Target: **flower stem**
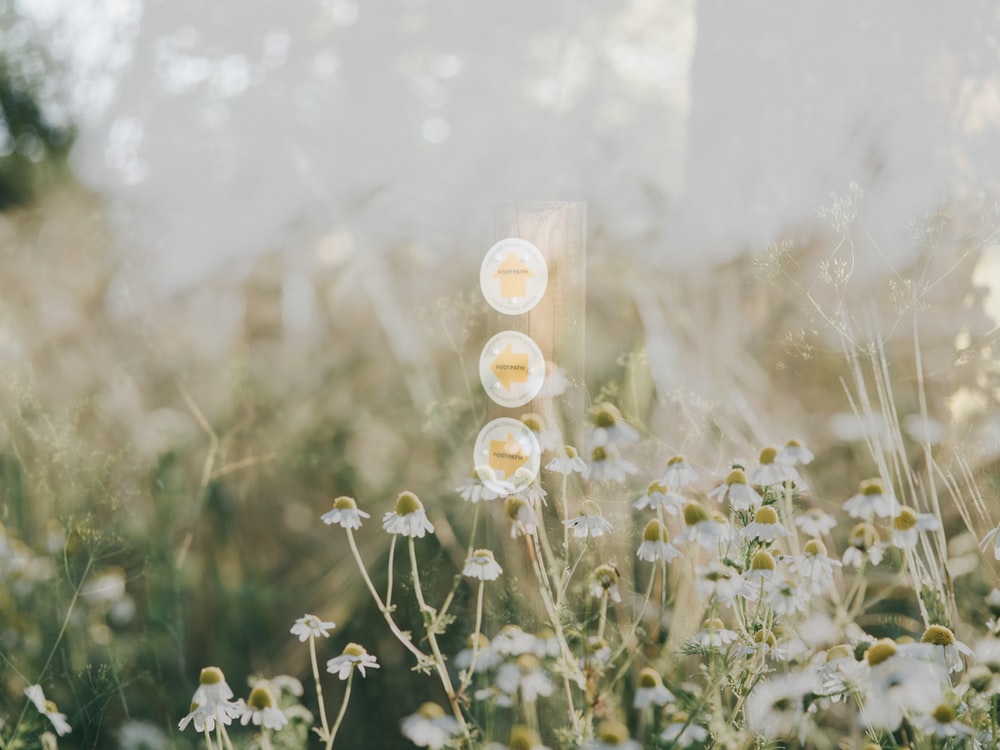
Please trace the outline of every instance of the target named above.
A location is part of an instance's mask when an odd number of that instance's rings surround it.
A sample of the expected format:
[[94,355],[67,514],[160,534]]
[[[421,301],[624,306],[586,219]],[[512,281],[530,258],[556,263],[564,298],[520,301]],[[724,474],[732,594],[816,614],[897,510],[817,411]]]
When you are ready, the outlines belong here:
[[424,618],[426,635],[433,654],[433,661],[457,721],[467,739],[471,742],[471,735],[460,706],[447,669],[444,658],[438,645],[435,631],[436,611],[426,604],[420,581],[413,537],[408,537],[408,545],[411,564],[411,573],[415,592],[419,607]]
[[480,580],[477,597],[477,604],[475,624],[475,630],[473,636],[473,650],[470,664],[462,681],[459,687],[459,693],[463,693],[470,683],[473,678],[479,655],[479,641],[481,629],[483,610],[485,581]]
[[387,587],[385,601],[385,607],[391,610],[391,604],[393,588],[394,558],[397,536],[393,534],[391,538],[387,570]]
[[331,750],[335,738],[346,712],[346,710],[351,693],[352,684],[354,673],[353,667],[348,676],[347,682],[343,699],[337,716],[334,724],[327,738],[327,741],[325,746],[326,750]]
[[323,695],[316,653],[315,641],[315,637],[310,631],[309,642],[312,669],[316,687],[317,698],[324,738],[329,736],[329,731],[325,708],[325,701]]

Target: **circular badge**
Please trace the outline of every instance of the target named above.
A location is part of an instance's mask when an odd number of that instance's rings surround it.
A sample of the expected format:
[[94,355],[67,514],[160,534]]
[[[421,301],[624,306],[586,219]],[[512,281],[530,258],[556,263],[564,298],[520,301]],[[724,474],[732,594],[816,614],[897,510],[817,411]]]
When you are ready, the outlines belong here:
[[543,385],[546,371],[544,358],[537,344],[525,334],[514,331],[503,331],[492,337],[481,352],[479,369],[482,385],[491,399],[496,403],[506,407],[524,406],[537,396]]
[[482,481],[501,481],[513,484],[515,491],[520,491],[530,485],[539,472],[541,459],[541,449],[537,439],[531,429],[521,422],[512,418],[499,418],[488,423],[479,433],[474,448],[474,464],[477,473]]
[[538,303],[545,291],[548,279],[548,271],[544,256],[531,242],[517,238],[507,238],[497,243],[488,251],[481,266],[480,283],[484,296],[489,304],[499,312],[510,315],[518,315],[528,312]]

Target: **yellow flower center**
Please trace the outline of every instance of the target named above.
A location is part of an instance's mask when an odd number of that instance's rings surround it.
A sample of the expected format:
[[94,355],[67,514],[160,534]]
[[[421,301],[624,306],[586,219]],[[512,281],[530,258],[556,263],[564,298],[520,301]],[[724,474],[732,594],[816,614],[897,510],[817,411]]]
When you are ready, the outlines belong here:
[[884,638],[879,640],[868,649],[865,656],[870,666],[875,666],[885,661],[897,653],[897,645],[890,639]]
[[668,533],[666,529],[657,519],[653,519],[646,524],[643,533],[643,542],[668,542]]
[[274,704],[273,698],[269,690],[265,687],[261,685],[257,685],[251,691],[246,702],[252,709],[262,710],[268,708],[272,708]]
[[201,685],[213,685],[222,683],[225,680],[224,675],[221,669],[217,667],[212,666],[203,668],[200,673],[199,681]]
[[365,648],[359,644],[352,642],[346,645],[343,650],[342,654],[354,657],[359,657],[367,653]]
[[534,432],[541,432],[543,429],[543,423],[541,418],[539,415],[532,413],[521,415],[520,421],[524,424],[531,430]]
[[444,716],[445,714],[444,710],[437,704],[432,702],[425,702],[417,709],[417,713],[424,718],[431,719],[440,718]]
[[762,506],[755,513],[754,522],[762,524],[776,524],[778,521],[778,515],[774,508],[770,506]]
[[762,465],[768,465],[774,463],[778,452],[774,447],[766,447],[760,452],[759,459],[759,463]]
[[540,738],[533,730],[526,726],[522,725],[515,725],[511,730],[508,746],[509,750],[532,750],[540,745]]
[[615,584],[619,576],[618,571],[612,566],[608,564],[602,564],[595,569],[593,574],[597,583],[606,589]]
[[740,469],[733,469],[728,475],[725,481],[726,485],[747,485],[748,481],[744,471]]
[[949,723],[955,720],[957,715],[953,708],[945,704],[940,704],[932,711],[932,716],[938,723]]
[[860,550],[865,551],[876,545],[880,540],[878,533],[874,527],[869,523],[863,522],[854,526],[849,535],[848,541],[850,545]]
[[712,618],[705,621],[704,626],[705,630],[721,630],[725,628],[723,621],[719,618]]
[[916,524],[917,520],[917,516],[913,509],[907,506],[902,506],[898,515],[893,520],[893,526],[896,530],[905,531],[913,528]]
[[866,496],[880,495],[884,494],[884,489],[880,479],[876,479],[863,480],[860,484],[860,493]]
[[596,427],[607,428],[614,426],[620,417],[620,414],[616,408],[610,404],[605,403],[599,406],[594,415],[594,423]]
[[357,508],[356,502],[353,498],[346,496],[339,496],[333,502],[333,509],[343,509],[356,510]]
[[[485,549],[478,549],[474,550],[472,557],[475,558],[488,558],[489,561],[494,561],[495,559],[494,554],[491,550],[483,548]],[[477,560],[478,563],[483,564],[483,560]]]
[[580,515],[582,515],[594,517],[602,515],[600,508],[594,500],[586,500],[581,504]]
[[765,644],[773,649],[776,645],[776,640],[774,635],[771,630],[764,628],[754,633],[754,642],[758,644]]
[[829,649],[826,654],[826,662],[828,663],[837,659],[846,658],[852,656],[852,652],[848,646],[844,644],[839,644]]
[[670,458],[667,463],[668,468],[685,462],[686,460],[683,455],[678,454]]
[[639,674],[638,681],[639,688],[649,689],[657,687],[662,684],[662,679],[657,671],[648,667],[642,669]]
[[761,549],[755,553],[751,561],[751,570],[767,570],[772,571],[776,569],[776,563],[774,557],[766,550]]
[[709,520],[709,516],[705,508],[699,503],[695,501],[691,501],[686,504],[684,508],[684,519],[686,524],[690,526]]
[[816,539],[812,539],[805,543],[803,550],[805,554],[815,556],[826,556],[827,552],[827,549],[825,545],[821,540]]
[[660,494],[666,494],[669,492],[669,488],[657,481],[653,481],[648,487],[647,491],[647,495]]
[[423,506],[418,497],[413,492],[405,491],[398,496],[395,506],[395,514],[403,516],[422,510]]
[[931,625],[923,634],[921,638],[921,642],[940,646],[950,646],[955,644],[955,638],[953,632],[946,627],[939,625]]
[[607,452],[604,447],[598,446],[593,449],[591,456],[593,462],[603,461],[607,460]]
[[508,496],[505,501],[505,514],[510,520],[514,521],[519,520],[518,517],[521,509],[527,506],[527,502],[522,498],[515,496]]
[[601,742],[612,745],[618,745],[625,742],[629,739],[628,731],[626,727],[618,722],[610,720],[604,720],[597,726],[596,735]]
[[564,448],[564,452],[566,456],[570,459],[575,459],[578,455],[578,451],[574,446],[566,445]]
[[527,673],[537,671],[540,667],[540,662],[533,654],[524,654],[519,656],[516,662],[519,669],[522,673]]

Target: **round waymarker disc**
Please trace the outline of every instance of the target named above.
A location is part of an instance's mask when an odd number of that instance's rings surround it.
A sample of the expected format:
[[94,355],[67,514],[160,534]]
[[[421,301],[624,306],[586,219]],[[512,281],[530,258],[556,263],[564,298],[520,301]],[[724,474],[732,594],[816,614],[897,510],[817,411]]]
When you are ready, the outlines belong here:
[[507,238],[495,244],[486,254],[480,272],[481,289],[487,302],[497,311],[509,315],[518,315],[528,312],[540,301],[547,287],[548,273],[546,261],[540,250],[530,242],[519,238]]
[[503,331],[492,337],[481,352],[479,370],[482,385],[489,396],[495,403],[507,407],[524,406],[537,396],[543,385],[545,377],[545,361],[541,351],[535,342],[525,334],[514,331]]
[[539,473],[541,458],[541,449],[534,433],[524,423],[512,418],[500,418],[490,422],[480,431],[475,444],[473,461],[476,471],[482,481],[492,480],[511,483],[517,492],[529,486]]

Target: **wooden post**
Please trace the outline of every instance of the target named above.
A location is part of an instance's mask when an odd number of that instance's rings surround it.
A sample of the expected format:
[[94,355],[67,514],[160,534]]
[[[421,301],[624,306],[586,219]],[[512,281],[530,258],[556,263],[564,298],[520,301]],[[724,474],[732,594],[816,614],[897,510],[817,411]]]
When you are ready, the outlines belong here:
[[[518,418],[529,412],[540,414],[549,430],[559,430],[565,443],[578,445],[582,432],[586,393],[584,384],[586,251],[586,204],[578,202],[517,202],[497,204],[494,213],[493,238],[495,242],[509,238],[520,238],[533,244],[543,254],[548,270],[547,288],[538,303],[528,312],[517,315],[507,315],[491,309],[488,322],[488,336],[507,330],[517,331],[527,335],[538,345],[546,362],[546,383],[538,397],[522,407],[507,408],[490,400],[489,418],[509,417]],[[556,396],[549,393],[550,385],[565,379],[566,390]]]

